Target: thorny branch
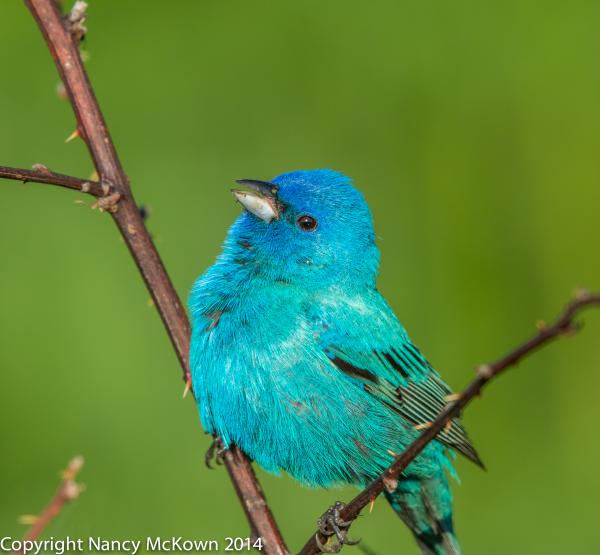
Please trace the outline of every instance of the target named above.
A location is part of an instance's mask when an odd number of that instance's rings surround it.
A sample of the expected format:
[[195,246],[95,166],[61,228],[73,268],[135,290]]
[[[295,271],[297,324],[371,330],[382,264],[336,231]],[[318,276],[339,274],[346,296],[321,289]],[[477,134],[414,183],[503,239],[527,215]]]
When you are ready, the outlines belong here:
[[101,184],[95,181],[86,180],[52,172],[47,168],[40,164],[35,164],[32,170],[13,168],[0,166],[0,177],[10,179],[20,180],[24,183],[33,182],[53,185],[67,188],[90,194],[97,197],[106,195]]
[[[54,496],[42,513],[38,516],[34,516],[28,515],[21,518],[22,522],[31,524],[31,526],[23,538],[23,542],[28,542],[36,540],[44,531],[50,522],[61,512],[65,505],[78,498],[84,488],[82,485],[76,482],[76,478],[84,463],[83,457],[77,456],[72,459],[62,474],[62,481]],[[14,552],[13,555],[23,555],[23,550]]]
[[[66,18],[62,17],[54,0],[24,0],[36,19],[54,59],[77,120],[76,134],[86,142],[100,180],[85,180],[52,172],[38,163],[30,170],[0,166],[0,177],[28,182],[44,183],[73,189],[98,197],[95,207],[109,211],[124,238],[160,313],[184,372],[184,379],[189,386],[188,350],[190,331],[187,317],[143,222],[139,209],[133,198],[127,177],[124,173],[79,55],[78,43],[85,34],[86,4],[79,0]],[[580,310],[588,306],[600,305],[600,295],[581,291],[553,325],[540,327],[539,333],[498,361],[478,367],[476,379],[455,399],[449,402],[448,406],[382,475],[343,508],[339,516],[346,521],[354,521],[363,509],[387,488],[393,488],[400,475],[428,444],[479,394],[487,383],[538,349],[556,339],[577,332],[578,326],[574,319]],[[237,447],[224,452],[224,461],[249,521],[253,535],[264,539],[266,555],[290,555],[247,458]],[[304,546],[299,555],[314,555],[319,553],[318,542],[327,540],[317,534]],[[35,526],[46,525],[52,516],[45,521],[40,517],[27,535],[33,534]]]
[[[165,269],[144,223],[131,191],[128,178],[124,172],[80,57],[79,42],[86,32],[86,3],[78,0],[69,14],[63,17],[55,0],[24,0],[36,20],[54,60],[77,121],[76,135],[83,139],[89,151],[100,182],[83,180],[51,172],[45,166],[37,165],[31,170],[0,167],[0,177],[56,185],[90,193],[98,198],[94,207],[109,212],[120,231],[143,277],[166,328],[182,368],[186,384],[191,384],[188,360],[190,326],[184,309]],[[268,555],[288,555],[286,547],[248,459],[240,450],[234,447],[225,457],[225,463],[250,522],[252,533],[262,538]]]
[[[479,396],[486,385],[496,377],[542,347],[559,338],[572,335],[580,329],[580,324],[574,319],[582,309],[592,306],[600,306],[600,294],[593,294],[583,290],[579,290],[560,316],[552,325],[539,324],[538,333],[497,361],[479,366],[476,372],[476,377],[461,394],[457,395],[455,400],[451,400],[435,421],[428,424],[426,429],[395,461],[380,477],[358,495],[340,511],[340,517],[345,521],[354,521],[365,507],[374,500],[386,489],[394,490],[397,485],[398,477],[423,450],[455,418],[459,416],[463,410],[475,397]],[[318,533],[308,541],[298,555],[315,555],[321,552],[318,546],[319,541],[326,540]]]

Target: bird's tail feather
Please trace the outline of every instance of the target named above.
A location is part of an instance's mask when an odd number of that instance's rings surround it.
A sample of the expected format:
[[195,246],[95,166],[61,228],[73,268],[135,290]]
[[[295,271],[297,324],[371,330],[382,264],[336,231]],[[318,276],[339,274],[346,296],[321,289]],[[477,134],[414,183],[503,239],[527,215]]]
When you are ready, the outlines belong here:
[[452,498],[447,479],[442,472],[440,476],[424,479],[402,479],[393,493],[385,493],[392,507],[413,533],[424,555],[461,555],[460,547],[454,533],[452,514]]

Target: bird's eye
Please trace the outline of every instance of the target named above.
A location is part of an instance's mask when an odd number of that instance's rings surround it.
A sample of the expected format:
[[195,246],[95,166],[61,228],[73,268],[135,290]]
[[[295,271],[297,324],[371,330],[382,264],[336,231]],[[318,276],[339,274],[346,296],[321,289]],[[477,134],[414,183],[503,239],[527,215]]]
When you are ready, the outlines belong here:
[[301,215],[297,220],[297,224],[300,229],[307,232],[310,232],[315,230],[317,226],[317,220],[309,215]]

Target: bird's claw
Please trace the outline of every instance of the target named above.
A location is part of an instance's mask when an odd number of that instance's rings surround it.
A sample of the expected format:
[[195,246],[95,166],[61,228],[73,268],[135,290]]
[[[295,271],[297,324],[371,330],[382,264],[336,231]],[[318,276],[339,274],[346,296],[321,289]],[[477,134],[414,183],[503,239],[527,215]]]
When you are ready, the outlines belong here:
[[[319,532],[316,536],[316,542],[318,547],[322,553],[339,553],[345,545],[357,545],[362,540],[352,540],[348,538],[348,531],[353,522],[343,520],[340,515],[340,511],[346,506],[342,503],[338,502],[328,510],[328,511],[318,519],[317,524]],[[336,540],[329,546],[321,542],[320,535],[329,538],[335,536]]]
[[217,437],[212,443],[205,455],[205,463],[208,468],[212,470],[214,468],[212,464],[213,460],[219,465],[223,465],[223,456],[226,450],[221,439]]

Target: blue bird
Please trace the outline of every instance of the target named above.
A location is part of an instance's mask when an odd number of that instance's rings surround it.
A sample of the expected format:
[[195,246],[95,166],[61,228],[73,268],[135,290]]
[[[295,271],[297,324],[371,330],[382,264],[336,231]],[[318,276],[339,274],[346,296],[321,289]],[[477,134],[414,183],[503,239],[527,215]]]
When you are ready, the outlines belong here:
[[[419,433],[445,406],[452,391],[415,346],[376,286],[380,255],[376,243],[371,214],[365,199],[345,175],[329,169],[289,172],[269,181],[240,180],[249,190],[232,191],[245,210],[230,228],[220,257],[194,285],[188,302],[192,318],[191,369],[201,420],[206,431],[221,438],[226,448],[234,443],[266,470],[275,473],[285,471],[305,486],[326,488],[347,483],[362,488],[382,473]],[[481,461],[457,419],[405,470],[395,488],[386,493],[387,500],[413,533],[424,555],[461,553],[454,532],[448,474],[454,475],[452,448],[481,466]],[[337,549],[348,539],[335,513],[326,518],[323,530],[332,536],[328,549]]]

